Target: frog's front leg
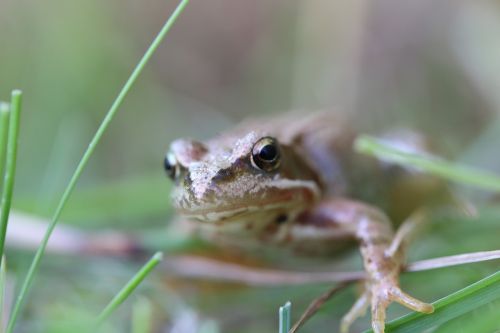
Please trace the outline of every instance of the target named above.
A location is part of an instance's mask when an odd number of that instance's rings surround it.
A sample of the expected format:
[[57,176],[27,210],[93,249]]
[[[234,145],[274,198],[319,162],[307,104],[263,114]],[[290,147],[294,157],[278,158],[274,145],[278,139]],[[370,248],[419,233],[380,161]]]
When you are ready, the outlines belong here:
[[365,285],[365,290],[361,298],[344,318],[342,325],[342,332],[347,332],[348,328],[353,321],[363,313],[363,308],[370,302],[372,314],[372,326],[375,333],[384,333],[386,310],[390,303],[397,302],[415,311],[426,313],[433,313],[433,306],[415,299],[402,291],[399,286],[399,276],[404,260],[403,250],[401,246],[391,247],[394,236],[388,217],[378,209],[369,205],[354,201],[337,199],[323,201],[312,211],[306,214],[303,218],[309,220],[309,226],[313,225],[327,232],[331,230],[336,230],[338,234],[349,235],[355,238],[359,243],[365,269],[368,275]]

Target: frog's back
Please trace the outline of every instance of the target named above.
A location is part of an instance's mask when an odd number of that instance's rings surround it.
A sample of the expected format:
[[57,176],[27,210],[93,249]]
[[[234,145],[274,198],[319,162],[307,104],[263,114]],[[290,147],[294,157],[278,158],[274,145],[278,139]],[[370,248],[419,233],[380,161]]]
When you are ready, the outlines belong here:
[[[432,201],[437,197],[441,198],[445,188],[443,182],[423,173],[380,161],[375,158],[361,155],[353,150],[353,143],[358,134],[351,120],[339,116],[333,112],[323,111],[310,113],[289,113],[279,117],[248,120],[224,136],[224,140],[232,141],[231,134],[237,137],[251,128],[258,128],[264,133],[277,138],[281,144],[292,147],[316,173],[323,197],[347,197],[373,204],[384,210],[392,219],[399,222],[421,206]],[[380,135],[386,142],[399,148],[418,153],[433,153],[425,136],[417,132],[406,129],[390,130]]]

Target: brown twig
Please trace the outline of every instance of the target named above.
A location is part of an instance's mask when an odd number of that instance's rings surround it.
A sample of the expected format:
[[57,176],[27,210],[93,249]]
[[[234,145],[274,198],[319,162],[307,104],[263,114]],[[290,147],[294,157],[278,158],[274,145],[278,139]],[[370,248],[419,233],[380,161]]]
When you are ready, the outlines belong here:
[[[365,273],[360,271],[356,272],[305,272],[272,270],[248,267],[240,265],[226,263],[219,261],[200,257],[188,256],[177,256],[166,259],[163,266],[167,274],[191,278],[208,279],[227,282],[241,283],[253,286],[296,285],[302,284],[342,282],[359,280],[365,278]],[[405,271],[413,272],[490,260],[500,259],[500,250],[495,250],[456,255],[419,261],[407,265]]]
[[354,281],[364,278],[365,272],[309,272],[284,271],[256,268],[222,262],[217,260],[192,256],[176,256],[165,259],[162,266],[167,274],[171,274],[177,277],[181,276],[183,277],[215,280],[220,281],[246,284],[253,286],[296,285],[311,283],[324,283]]
[[[138,245],[140,245],[133,237],[123,233],[109,230],[97,233],[86,232],[77,228],[67,225],[59,225],[53,232],[47,247],[47,251],[52,253],[68,255],[99,255],[118,256],[123,257],[135,254]],[[15,211],[12,211],[10,215],[10,221],[7,233],[7,246],[23,250],[36,250],[42,240],[44,233],[48,226],[45,220],[32,215]]]
[[343,289],[350,285],[353,281],[344,282],[330,289],[326,292],[317,298],[312,301],[296,323],[293,326],[288,333],[295,333],[298,329],[304,325],[306,321],[310,319],[319,309],[319,308],[338,292]]

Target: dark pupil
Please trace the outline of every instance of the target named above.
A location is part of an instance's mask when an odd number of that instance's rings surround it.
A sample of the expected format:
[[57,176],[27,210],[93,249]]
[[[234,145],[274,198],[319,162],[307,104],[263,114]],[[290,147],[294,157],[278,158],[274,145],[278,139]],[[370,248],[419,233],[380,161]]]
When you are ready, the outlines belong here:
[[268,145],[263,146],[259,153],[259,157],[261,160],[268,161],[272,161],[276,158],[277,154],[277,150],[276,146],[270,144]]

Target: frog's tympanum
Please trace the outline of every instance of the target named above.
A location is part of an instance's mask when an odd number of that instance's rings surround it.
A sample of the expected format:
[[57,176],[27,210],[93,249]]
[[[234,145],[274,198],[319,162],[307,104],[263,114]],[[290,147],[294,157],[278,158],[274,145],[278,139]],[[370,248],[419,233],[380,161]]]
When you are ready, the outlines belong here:
[[[175,184],[172,195],[173,203],[179,214],[195,222],[203,230],[209,231],[212,238],[231,240],[236,244],[244,246],[250,243],[275,245],[304,253],[333,253],[347,238],[358,242],[367,276],[363,294],[342,320],[341,332],[345,333],[353,321],[371,304],[372,326],[376,333],[384,332],[386,307],[394,301],[416,311],[427,313],[433,312],[433,306],[416,299],[402,291],[398,281],[404,258],[403,251],[406,232],[393,233],[391,221],[402,222],[420,207],[430,191],[434,191],[437,185],[416,170],[407,170],[357,154],[352,149],[355,133],[332,114],[324,112],[251,122],[206,142],[184,139],[177,140],[172,143],[165,159],[165,169]],[[387,135],[385,141],[414,152],[425,152],[425,142],[417,134],[401,132]]]

